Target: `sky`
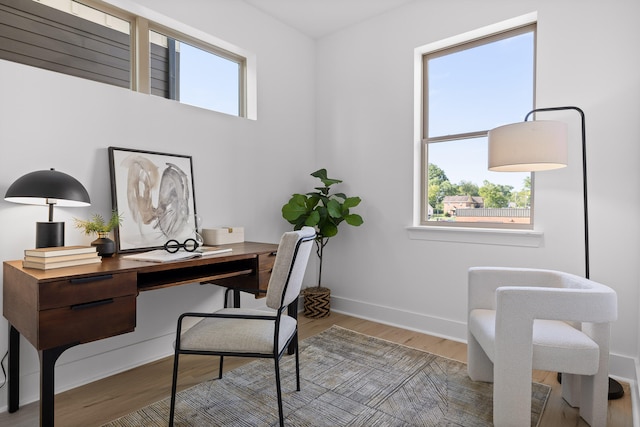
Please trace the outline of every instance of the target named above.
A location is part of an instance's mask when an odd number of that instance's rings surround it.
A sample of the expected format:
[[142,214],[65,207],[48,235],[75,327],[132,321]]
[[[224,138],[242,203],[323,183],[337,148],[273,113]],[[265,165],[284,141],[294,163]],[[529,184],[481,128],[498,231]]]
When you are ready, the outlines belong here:
[[239,112],[239,87],[240,65],[235,62],[192,46],[181,41],[180,46],[180,102],[238,116]]
[[487,151],[487,138],[478,138],[474,140],[464,140],[432,144],[429,149],[429,154],[434,163],[444,171],[451,183],[456,184],[463,180],[472,182],[481,187],[484,179],[496,184],[509,185],[515,190],[521,190],[524,186],[524,179],[531,174],[520,172],[494,172],[488,170]]

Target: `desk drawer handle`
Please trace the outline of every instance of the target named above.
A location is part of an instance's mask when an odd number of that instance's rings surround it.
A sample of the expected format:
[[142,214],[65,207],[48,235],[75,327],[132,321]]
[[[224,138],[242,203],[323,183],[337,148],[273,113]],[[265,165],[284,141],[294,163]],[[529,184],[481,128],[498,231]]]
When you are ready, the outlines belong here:
[[71,307],[72,310],[79,310],[97,307],[100,306],[109,304],[114,302],[114,298],[108,298],[110,299],[106,299],[92,302],[73,305]]
[[112,274],[106,274],[108,275],[94,276],[86,277],[82,278],[72,279],[69,281],[74,284],[79,284],[92,282],[96,281],[107,280],[114,278]]

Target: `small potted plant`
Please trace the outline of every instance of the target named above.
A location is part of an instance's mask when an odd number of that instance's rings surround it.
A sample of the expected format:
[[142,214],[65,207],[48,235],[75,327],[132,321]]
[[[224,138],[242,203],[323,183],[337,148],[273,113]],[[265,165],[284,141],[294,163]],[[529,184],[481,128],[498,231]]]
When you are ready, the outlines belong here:
[[294,225],[294,230],[298,230],[305,226],[313,226],[316,230],[316,250],[319,262],[318,286],[304,289],[302,293],[304,300],[304,313],[306,317],[316,318],[327,317],[330,313],[330,289],[322,286],[323,251],[329,240],[337,235],[339,225],[344,222],[353,226],[360,226],[363,222],[362,216],[350,212],[350,209],[359,205],[362,200],[358,197],[348,197],[343,193],[330,193],[332,185],[341,183],[342,180],[328,178],[326,169],[320,169],[310,175],[321,180],[323,185],[319,187],[315,187],[315,191],[304,194],[293,194],[287,204],[282,207],[282,215],[290,223]]
[[115,242],[108,237],[110,232],[122,222],[122,215],[114,210],[107,222],[101,214],[93,214],[90,220],[83,220],[74,218],[76,228],[83,229],[86,235],[95,234],[99,237],[90,244],[97,248],[98,255],[105,257],[111,257],[115,252]]

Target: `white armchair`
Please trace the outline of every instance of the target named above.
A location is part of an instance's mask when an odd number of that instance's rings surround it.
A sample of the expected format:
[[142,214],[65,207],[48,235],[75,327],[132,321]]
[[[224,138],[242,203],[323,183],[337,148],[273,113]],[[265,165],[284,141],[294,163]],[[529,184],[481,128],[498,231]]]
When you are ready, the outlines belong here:
[[593,427],[606,427],[607,412],[610,323],[617,319],[617,295],[609,287],[575,275],[556,271],[516,268],[477,267],[469,269],[468,288],[468,373],[471,380],[494,382],[493,417],[496,427],[530,425],[532,369],[562,373],[562,396],[573,407],[580,407],[580,416]]

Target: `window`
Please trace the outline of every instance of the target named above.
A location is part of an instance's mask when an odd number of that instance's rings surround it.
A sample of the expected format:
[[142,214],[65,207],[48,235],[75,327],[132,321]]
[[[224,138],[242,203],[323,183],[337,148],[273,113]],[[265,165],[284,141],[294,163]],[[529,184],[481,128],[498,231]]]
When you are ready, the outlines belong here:
[[527,173],[501,173],[487,171],[487,132],[494,127],[523,120],[526,113],[533,108],[535,49],[535,25],[523,27],[428,52],[423,55],[423,108],[422,127],[421,224],[451,226],[532,228],[532,210],[531,175]]
[[[160,96],[203,108],[237,116],[247,117],[245,80],[247,58],[219,47],[163,27],[140,17],[87,0],[80,2],[73,0],[0,0],[0,58]],[[136,52],[134,40],[142,41],[148,38],[149,43],[138,43]],[[253,108],[251,115],[255,119]]]
[[183,103],[235,115],[241,115],[241,88],[243,68],[243,58],[221,50],[202,48],[178,39],[153,31],[149,31],[151,62],[151,94],[177,100]]
[[105,83],[127,88],[131,86],[131,52],[130,23],[113,15],[67,0],[42,0],[41,4],[35,1],[15,0],[0,0],[0,58]]

